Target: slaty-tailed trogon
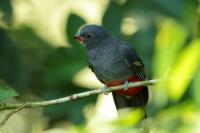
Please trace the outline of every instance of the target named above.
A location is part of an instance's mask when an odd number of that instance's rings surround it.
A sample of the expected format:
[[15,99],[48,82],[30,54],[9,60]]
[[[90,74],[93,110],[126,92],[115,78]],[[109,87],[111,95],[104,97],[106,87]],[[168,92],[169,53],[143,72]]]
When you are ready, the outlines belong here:
[[[146,76],[144,70],[144,66],[141,60],[134,49],[131,45],[123,41],[118,40],[107,32],[106,29],[101,26],[95,25],[87,25],[80,28],[80,32],[79,30],[75,36],[75,40],[76,39],[82,43],[85,44],[86,48],[89,66],[99,80],[107,86],[107,87],[120,85],[125,84],[126,86],[128,82],[135,82],[145,80]],[[117,109],[122,108],[129,107],[136,108],[140,107],[144,109],[148,101],[148,90],[147,86],[140,87],[130,88],[113,92],[113,96],[115,104]]]

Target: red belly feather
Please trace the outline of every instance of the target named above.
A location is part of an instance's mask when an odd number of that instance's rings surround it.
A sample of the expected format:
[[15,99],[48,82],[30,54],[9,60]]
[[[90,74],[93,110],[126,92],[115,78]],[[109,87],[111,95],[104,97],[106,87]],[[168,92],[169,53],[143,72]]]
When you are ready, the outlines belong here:
[[[131,87],[127,89],[129,90],[124,91],[126,90],[120,90],[114,91],[115,94],[128,96],[132,96],[139,92],[143,87],[144,86],[139,86],[141,87]],[[123,85],[125,81],[115,80],[117,81],[105,82],[105,83],[107,87],[115,86],[122,85]],[[127,81],[132,82],[136,82],[141,81],[138,77],[134,76],[131,77],[127,79],[129,80]]]

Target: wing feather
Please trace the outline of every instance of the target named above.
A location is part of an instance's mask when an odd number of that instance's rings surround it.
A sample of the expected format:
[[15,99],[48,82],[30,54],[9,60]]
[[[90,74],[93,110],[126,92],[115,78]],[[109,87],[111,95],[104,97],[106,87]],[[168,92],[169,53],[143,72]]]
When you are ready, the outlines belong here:
[[131,69],[131,70],[139,79],[144,80],[146,79],[146,77],[144,69],[144,65],[142,61],[141,60],[132,46],[128,44],[123,42],[124,43],[120,45],[120,50],[122,55],[124,59],[124,61],[128,68]]

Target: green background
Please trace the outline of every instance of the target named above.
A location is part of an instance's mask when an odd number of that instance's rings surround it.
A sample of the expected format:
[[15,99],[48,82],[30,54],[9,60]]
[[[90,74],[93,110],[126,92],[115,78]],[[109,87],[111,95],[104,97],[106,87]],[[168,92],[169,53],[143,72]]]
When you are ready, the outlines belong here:
[[[144,62],[146,69],[148,79],[161,78],[166,79],[165,82],[150,87],[150,100],[147,109],[149,117],[145,125],[137,124],[141,111],[129,112],[115,120],[106,124],[105,123],[91,127],[89,123],[87,111],[83,111],[89,106],[95,106],[98,96],[91,96],[75,101],[59,105],[52,106],[39,110],[34,110],[32,116],[30,112],[20,115],[28,115],[32,122],[27,126],[23,126],[19,124],[17,131],[26,132],[41,132],[45,130],[47,132],[56,129],[72,132],[134,132],[150,130],[154,132],[164,133],[169,132],[197,132],[200,130],[198,126],[200,121],[199,109],[200,105],[200,100],[199,96],[200,92],[200,68],[199,64],[200,58],[200,13],[197,11],[200,6],[196,0],[106,0],[99,1],[95,0],[75,1],[71,0],[43,1],[35,0],[0,0],[0,86],[0,97],[2,101],[13,102],[36,101],[54,99],[89,90],[90,87],[82,87],[73,82],[74,75],[87,66],[85,48],[72,38],[81,25],[93,23],[102,25],[112,34],[116,37],[126,41],[133,45]],[[11,121],[5,130],[14,129]],[[92,15],[93,10],[98,12],[95,19]],[[10,98],[17,95],[13,90],[17,92],[19,96]],[[136,30],[128,32],[131,28]],[[36,127],[34,123],[38,123]],[[92,7],[89,12],[89,7]]]

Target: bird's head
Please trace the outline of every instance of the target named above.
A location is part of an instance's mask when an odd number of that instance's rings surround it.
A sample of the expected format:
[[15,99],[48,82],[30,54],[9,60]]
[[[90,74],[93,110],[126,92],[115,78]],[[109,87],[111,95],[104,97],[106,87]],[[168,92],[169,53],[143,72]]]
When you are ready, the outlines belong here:
[[94,45],[96,44],[97,46],[97,43],[111,36],[109,34],[102,26],[94,25],[86,25],[82,27],[81,27],[79,31],[78,31],[74,37],[77,40],[81,43],[83,44],[90,45],[90,44]]

